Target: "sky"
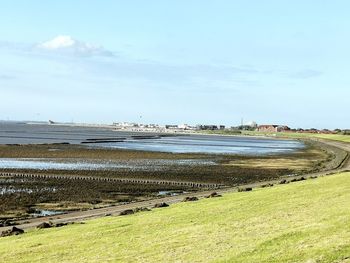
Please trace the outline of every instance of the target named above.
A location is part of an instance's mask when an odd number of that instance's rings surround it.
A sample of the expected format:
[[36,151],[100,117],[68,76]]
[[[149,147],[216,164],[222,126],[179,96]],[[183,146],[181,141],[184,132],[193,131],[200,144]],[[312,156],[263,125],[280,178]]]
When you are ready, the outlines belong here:
[[229,126],[240,125],[242,117],[244,122],[255,121],[260,124],[284,124],[296,128],[349,128],[350,96],[350,34],[349,1],[333,1],[227,0],[153,0],[143,1],[99,0],[62,0],[58,1],[20,0],[0,1],[0,120],[51,120],[63,122],[110,123],[123,121],[168,124],[224,124]]

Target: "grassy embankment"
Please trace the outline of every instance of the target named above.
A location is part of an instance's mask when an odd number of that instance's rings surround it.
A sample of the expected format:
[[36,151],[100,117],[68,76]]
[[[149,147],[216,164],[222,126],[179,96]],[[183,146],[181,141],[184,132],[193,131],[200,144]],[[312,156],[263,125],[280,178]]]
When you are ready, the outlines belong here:
[[348,262],[350,258],[350,172],[317,179],[266,188],[255,189],[251,192],[233,193],[227,194],[220,198],[207,199],[191,203],[179,203],[169,207],[123,217],[108,217],[87,222],[82,225],[73,225],[57,229],[41,230],[33,230],[21,236],[0,238],[0,253],[2,262],[176,262],[342,262]]
[[350,142],[350,135],[332,134],[324,134],[304,133],[288,132],[282,133],[284,132],[278,133],[261,132],[251,131],[243,131],[241,132],[239,131],[221,130],[218,130],[214,131],[204,131],[198,132],[202,134],[224,135],[237,135],[264,136],[272,136],[276,137],[293,138],[297,139],[310,138],[317,138],[331,140],[345,142]]
[[241,133],[244,135],[258,135],[262,136],[263,135],[270,136],[275,135],[278,137],[282,137],[299,139],[308,138],[315,138],[331,140],[343,142],[350,142],[350,135],[330,134],[323,134],[303,133],[298,133],[290,132],[282,133],[284,132],[278,133],[271,133],[255,132],[245,131]]

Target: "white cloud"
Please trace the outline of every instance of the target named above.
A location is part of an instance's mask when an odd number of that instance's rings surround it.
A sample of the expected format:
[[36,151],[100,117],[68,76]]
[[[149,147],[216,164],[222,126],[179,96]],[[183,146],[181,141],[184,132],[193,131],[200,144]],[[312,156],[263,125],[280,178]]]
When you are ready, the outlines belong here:
[[59,35],[52,39],[37,45],[37,48],[51,52],[58,52],[62,53],[69,54],[84,56],[113,56],[113,53],[107,50],[100,46],[95,45],[77,40],[67,35]]
[[[46,49],[52,50],[57,49],[65,48],[69,48],[73,47],[77,45],[77,41],[75,40],[71,37],[62,35],[63,36],[58,36],[53,39],[48,41],[41,44],[39,44],[39,47]],[[85,46],[84,43],[83,46]]]

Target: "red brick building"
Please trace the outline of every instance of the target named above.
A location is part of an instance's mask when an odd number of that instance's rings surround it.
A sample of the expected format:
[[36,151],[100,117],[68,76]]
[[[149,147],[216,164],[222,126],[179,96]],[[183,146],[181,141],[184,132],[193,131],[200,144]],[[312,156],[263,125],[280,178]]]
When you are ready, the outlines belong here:
[[262,132],[285,132],[290,130],[291,129],[287,126],[279,125],[259,125],[257,131]]

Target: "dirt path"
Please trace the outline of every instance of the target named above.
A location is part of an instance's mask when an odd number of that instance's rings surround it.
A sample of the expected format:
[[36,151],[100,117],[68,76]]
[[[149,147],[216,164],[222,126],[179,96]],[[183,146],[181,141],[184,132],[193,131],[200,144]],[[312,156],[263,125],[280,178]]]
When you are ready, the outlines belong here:
[[[350,170],[350,143],[335,141],[328,140],[322,139],[315,139],[317,138],[313,139],[312,140],[324,143],[338,148],[346,151],[348,154],[347,158],[343,161],[342,165],[336,169],[331,172],[348,171]],[[326,172],[325,172],[326,174],[328,173]]]
[[[214,191],[212,190],[208,191],[204,191],[193,193],[167,197],[144,201],[97,209],[85,211],[72,212],[65,214],[36,218],[18,221],[16,223],[19,228],[26,230],[34,228],[41,223],[50,221],[55,224],[58,223],[67,223],[84,221],[84,220],[102,217],[106,216],[117,215],[124,210],[144,207],[153,208],[155,204],[163,202],[170,204],[181,202],[186,197],[194,196],[200,198],[204,198]],[[340,172],[349,171],[350,169],[350,144],[334,141],[315,139],[326,144],[340,148],[348,152],[348,156],[338,168],[332,170],[304,175],[302,177],[306,178],[311,177],[328,175]],[[280,179],[266,182],[261,182],[245,185],[238,187],[227,188],[215,190],[218,194],[223,194],[236,191],[240,188],[255,187],[260,187],[267,184],[278,184],[282,179],[291,180],[295,178],[297,179],[301,177],[300,175],[295,177],[281,177]],[[0,227],[0,232],[7,230],[12,227]]]

